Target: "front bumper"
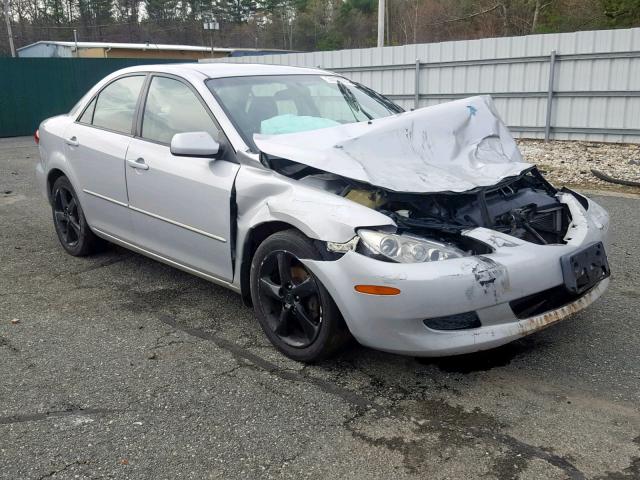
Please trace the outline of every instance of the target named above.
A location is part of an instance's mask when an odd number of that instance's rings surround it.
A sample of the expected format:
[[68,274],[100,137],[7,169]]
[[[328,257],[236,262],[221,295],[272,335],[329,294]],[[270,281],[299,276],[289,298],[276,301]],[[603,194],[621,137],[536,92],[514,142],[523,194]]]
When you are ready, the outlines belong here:
[[[551,245],[537,245],[484,228],[478,228],[464,233],[492,246],[495,250],[492,254],[419,264],[402,264],[383,262],[350,251],[335,261],[303,260],[330,292],[343,315],[351,332],[360,343],[381,350],[419,356],[441,356],[467,353],[495,347],[542,329],[586,307],[603,294],[609,283],[609,278],[602,281],[581,297],[563,306],[523,319],[516,316],[509,303],[563,284],[560,257],[595,241],[607,242],[608,218],[603,209],[591,201],[588,212],[569,194],[562,194],[560,199],[570,207],[573,221],[565,239],[567,244]],[[480,327],[461,330],[435,330],[426,326],[423,320],[436,317],[442,317],[474,311],[481,323]],[[401,294],[393,296],[377,296],[358,293],[353,289],[356,284],[387,285],[400,289]]]

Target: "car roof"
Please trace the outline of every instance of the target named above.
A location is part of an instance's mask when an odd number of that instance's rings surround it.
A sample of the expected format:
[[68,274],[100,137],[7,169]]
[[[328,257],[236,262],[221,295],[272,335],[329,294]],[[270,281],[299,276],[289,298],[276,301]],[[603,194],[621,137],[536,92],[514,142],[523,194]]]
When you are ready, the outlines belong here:
[[209,63],[172,63],[152,65],[143,65],[127,68],[121,71],[122,73],[126,72],[149,71],[174,74],[199,74],[206,78],[218,78],[244,76],[267,75],[292,75],[301,74],[332,75],[333,73],[318,69],[277,65],[234,63],[211,62]]

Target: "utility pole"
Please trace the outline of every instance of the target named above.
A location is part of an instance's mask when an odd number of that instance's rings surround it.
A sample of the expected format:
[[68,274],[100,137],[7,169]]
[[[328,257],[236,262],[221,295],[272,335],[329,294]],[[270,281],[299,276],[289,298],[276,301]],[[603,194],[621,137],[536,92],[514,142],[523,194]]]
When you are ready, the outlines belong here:
[[385,15],[385,0],[378,0],[378,20],[377,43],[377,47],[384,47]]
[[78,51],[78,42],[77,31],[78,30],[74,29],[73,30],[74,43],[75,57],[77,57],[79,56]]
[[16,56],[12,32],[11,22],[9,6],[9,0],[4,0],[3,5],[3,9],[6,25],[11,54],[15,58]]
[[203,28],[210,31],[211,51],[211,58],[214,58],[214,53],[213,30],[219,30],[220,26],[219,22],[212,15],[210,18],[206,18],[203,24]]

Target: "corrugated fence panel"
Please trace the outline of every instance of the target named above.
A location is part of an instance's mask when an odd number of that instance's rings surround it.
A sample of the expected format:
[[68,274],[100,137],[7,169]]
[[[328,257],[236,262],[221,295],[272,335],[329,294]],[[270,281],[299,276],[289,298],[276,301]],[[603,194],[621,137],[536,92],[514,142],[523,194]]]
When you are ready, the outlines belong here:
[[0,137],[7,137],[33,134],[41,121],[49,117],[67,112],[94,84],[107,75],[119,69],[134,65],[176,62],[153,59],[147,59],[55,58],[0,58]]
[[494,97],[497,109],[516,135],[544,139],[546,126],[551,52],[556,51],[549,132],[551,138],[640,143],[640,28],[626,29],[523,36],[364,49],[233,58],[215,60],[249,63],[268,63],[321,68],[335,71],[385,94],[405,108],[415,108],[416,59],[420,60],[419,77],[419,108],[478,94],[489,94]]

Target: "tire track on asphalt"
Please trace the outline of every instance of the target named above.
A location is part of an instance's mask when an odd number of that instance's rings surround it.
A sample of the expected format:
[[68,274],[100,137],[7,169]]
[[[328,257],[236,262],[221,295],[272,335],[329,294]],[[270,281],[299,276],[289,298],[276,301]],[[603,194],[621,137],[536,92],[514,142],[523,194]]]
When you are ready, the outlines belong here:
[[177,320],[167,315],[161,315],[159,318],[162,322],[176,329],[195,337],[213,342],[220,348],[229,352],[237,359],[241,359],[249,362],[269,373],[283,379],[295,382],[302,382],[316,386],[325,392],[337,396],[352,405],[361,408],[370,408],[372,405],[368,399],[354,392],[339,386],[329,381],[323,379],[300,374],[294,371],[282,369],[276,365],[236,344],[204,330],[195,328],[187,328],[179,324]]
[[[294,371],[282,369],[275,364],[253,353],[241,346],[203,329],[186,327],[180,324],[176,318],[164,314],[157,317],[163,323],[187,334],[213,343],[218,347],[228,352],[236,359],[242,359],[265,371],[282,379],[298,383],[306,383],[317,387],[324,392],[337,396],[358,409],[357,417],[374,407],[373,402],[365,396],[339,386],[329,381],[307,375]],[[512,436],[489,429],[472,427],[467,429],[479,437],[489,441],[493,440],[529,458],[537,458],[559,468],[572,480],[585,480],[586,476],[576,467],[564,457],[557,455],[546,449],[525,443]],[[462,428],[465,426],[453,425],[447,425],[446,428]]]

